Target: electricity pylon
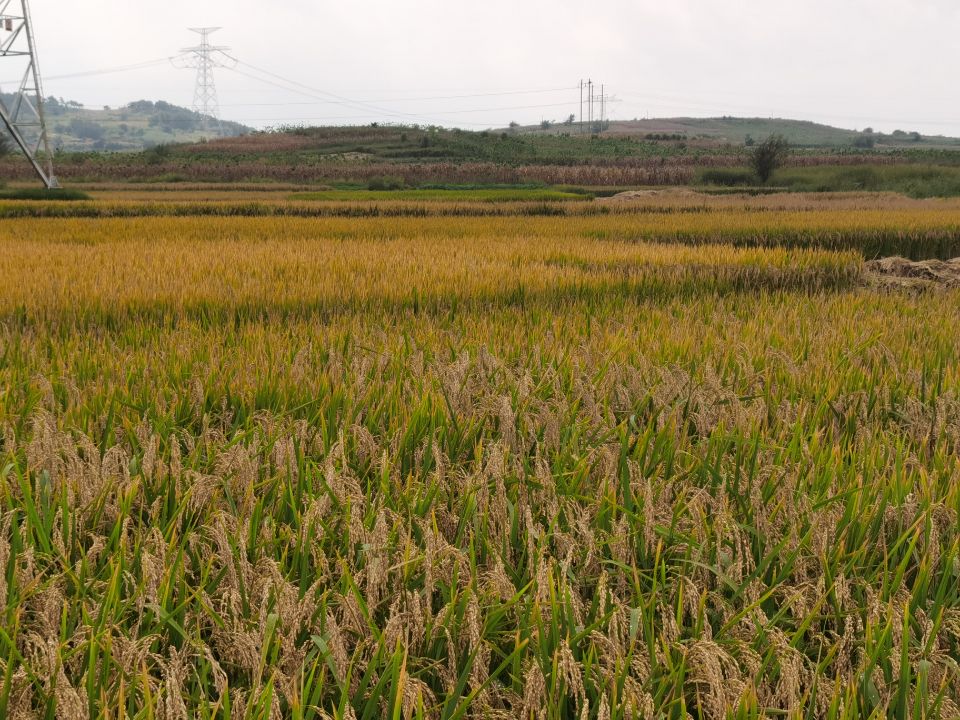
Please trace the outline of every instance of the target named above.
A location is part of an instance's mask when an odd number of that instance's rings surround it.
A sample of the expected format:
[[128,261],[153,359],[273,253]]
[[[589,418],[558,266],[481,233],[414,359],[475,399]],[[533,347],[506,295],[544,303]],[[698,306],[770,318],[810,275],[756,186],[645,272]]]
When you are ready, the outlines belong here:
[[231,48],[210,45],[209,36],[221,28],[217,27],[206,27],[202,28],[188,28],[202,37],[199,45],[181,49],[186,55],[183,67],[196,68],[197,72],[193,104],[192,109],[203,116],[204,130],[209,133],[211,120],[216,121],[218,134],[222,136],[222,125],[220,119],[219,105],[213,69],[223,65],[214,58],[215,53],[223,54]]
[[[0,67],[18,70],[21,79],[15,92],[5,94],[0,91],[0,120],[14,142],[26,156],[35,171],[48,189],[58,188],[59,184],[53,172],[53,157],[50,149],[43,109],[43,93],[28,0],[0,0],[0,60],[4,61]],[[41,150],[43,154],[42,163],[40,155]]]

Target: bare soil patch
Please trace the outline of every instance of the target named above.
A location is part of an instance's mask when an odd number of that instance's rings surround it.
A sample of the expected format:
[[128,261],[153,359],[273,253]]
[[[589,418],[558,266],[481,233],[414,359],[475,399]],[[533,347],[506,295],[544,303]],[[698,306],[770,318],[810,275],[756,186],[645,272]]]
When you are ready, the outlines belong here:
[[653,197],[694,197],[705,195],[692,190],[681,188],[668,188],[666,189],[651,189],[624,191],[608,198],[599,198],[597,202],[622,202],[641,199],[645,199]]

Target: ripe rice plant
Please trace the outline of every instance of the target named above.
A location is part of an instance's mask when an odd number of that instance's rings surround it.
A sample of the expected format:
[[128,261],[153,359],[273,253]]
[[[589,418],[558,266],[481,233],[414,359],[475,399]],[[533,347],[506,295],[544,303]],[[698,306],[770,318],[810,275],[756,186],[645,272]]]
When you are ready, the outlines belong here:
[[[954,201],[939,202],[893,201],[888,208],[852,195],[838,202],[769,197],[750,201],[721,198],[680,199],[657,204],[653,198],[634,202],[547,201],[525,202],[384,200],[380,201],[277,202],[266,199],[243,202],[214,200],[191,202],[165,201],[122,201],[78,203],[0,202],[0,217],[8,220],[38,218],[80,219],[174,217],[213,218],[209,223],[196,222],[195,228],[226,226],[222,218],[263,218],[262,228],[281,218],[301,218],[328,221],[311,232],[323,236],[363,237],[371,235],[406,236],[425,234],[442,240],[452,234],[481,235],[485,233],[528,239],[580,236],[584,241],[599,240],[685,244],[730,244],[747,247],[776,247],[854,250],[869,258],[900,254],[915,259],[960,256],[960,204]],[[56,232],[70,232],[63,224]]]
[[[541,303],[556,304],[602,297],[613,292],[649,297],[722,293],[747,288],[768,290],[846,287],[857,281],[862,273],[859,255],[824,251],[651,244],[584,239],[575,227],[566,234],[558,222],[524,236],[516,220],[511,220],[513,238],[505,225],[474,226],[444,218],[440,225],[378,222],[365,225],[343,220],[319,223],[297,219],[145,219],[98,221],[10,221],[0,257],[0,272],[7,280],[0,289],[0,306],[10,317],[30,321],[99,323],[141,318],[172,321],[184,316],[207,318],[211,322],[259,317],[276,318],[381,310],[456,311]],[[70,241],[49,241],[51,235]]]
[[176,216],[7,219],[0,248],[0,717],[263,718],[767,718],[956,717],[960,712],[960,346],[949,318],[960,316],[960,292],[882,293],[862,283],[862,250],[837,240],[898,231],[915,240],[949,229],[955,209],[738,209],[725,199],[708,213],[476,217],[321,218]]

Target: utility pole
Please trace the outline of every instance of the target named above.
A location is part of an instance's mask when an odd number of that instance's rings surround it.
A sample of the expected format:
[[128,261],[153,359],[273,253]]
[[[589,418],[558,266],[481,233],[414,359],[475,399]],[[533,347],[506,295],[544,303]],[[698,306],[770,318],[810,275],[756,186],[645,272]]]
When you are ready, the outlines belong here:
[[594,96],[592,79],[588,79],[587,88],[588,86],[588,126],[592,134],[593,128],[594,104]]
[[595,91],[595,84],[589,79],[586,84],[587,92],[587,109],[588,123],[591,134],[598,135],[602,134],[608,121],[608,110],[607,106],[609,102],[618,102],[617,98],[611,95],[607,95],[605,89],[605,84],[601,83],[599,95]]
[[48,190],[58,188],[59,184],[53,172],[53,158],[50,148],[43,108],[43,93],[28,0],[0,0],[0,60],[4,61],[1,66],[17,72],[21,79],[16,90],[10,93],[9,103],[0,94],[0,121],[14,142],[27,158],[36,173]]
[[605,86],[603,83],[601,86],[601,95],[600,118],[600,123],[599,128],[601,134],[604,128],[605,112],[606,103]]
[[192,109],[203,116],[204,130],[209,133],[211,129],[211,120],[216,122],[218,135],[222,135],[219,105],[214,75],[214,68],[221,66],[214,58],[215,53],[223,53],[231,49],[224,46],[212,46],[208,36],[222,28],[216,27],[204,27],[202,28],[189,28],[191,32],[199,34],[201,38],[200,44],[192,47],[183,48],[182,52],[192,54],[186,66],[197,70],[193,104]]
[[[584,101],[586,105],[586,124],[591,134],[601,134],[608,119],[607,105],[608,101],[616,102],[616,98],[605,94],[605,84],[600,83],[600,94],[595,93],[596,84],[589,78],[586,82],[580,81],[581,122],[581,133],[584,129]],[[586,98],[584,98],[584,91],[586,91]]]
[[580,121],[580,133],[582,136],[584,130],[583,111],[583,81],[581,78],[580,83],[580,113],[579,117]]

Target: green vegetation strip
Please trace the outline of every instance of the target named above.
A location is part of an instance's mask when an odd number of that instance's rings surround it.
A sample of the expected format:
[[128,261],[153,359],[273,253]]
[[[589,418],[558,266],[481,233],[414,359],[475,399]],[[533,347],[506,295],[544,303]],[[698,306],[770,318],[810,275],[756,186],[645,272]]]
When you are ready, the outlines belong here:
[[14,189],[0,190],[0,200],[20,200],[43,201],[67,201],[90,200],[90,196],[86,193],[79,190],[63,188],[51,190],[40,188],[25,188],[21,189]]
[[763,185],[752,170],[740,167],[706,168],[698,171],[694,182],[708,191],[712,188],[734,189],[738,192],[747,192],[755,194],[783,192],[896,192],[912,198],[960,197],[960,167],[926,164],[869,165],[828,165],[809,167],[790,167],[777,170],[767,184]]

